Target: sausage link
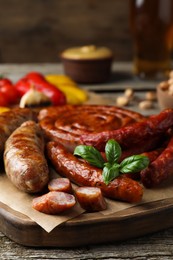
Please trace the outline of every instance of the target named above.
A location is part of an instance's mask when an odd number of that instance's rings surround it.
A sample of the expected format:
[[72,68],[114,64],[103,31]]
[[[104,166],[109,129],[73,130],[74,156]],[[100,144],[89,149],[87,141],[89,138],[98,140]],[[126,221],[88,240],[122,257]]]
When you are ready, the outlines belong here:
[[26,192],[33,193],[41,191],[45,186],[48,182],[49,178],[49,172],[47,162],[44,155],[44,141],[41,129],[34,121],[28,121],[23,123],[20,127],[15,130],[6,141],[4,155],[4,161],[5,171],[7,175],[14,185],[19,189]]
[[138,182],[126,177],[121,176],[111,181],[107,186],[104,182],[102,176],[102,170],[92,166],[80,160],[72,154],[66,151],[63,146],[55,142],[49,142],[47,145],[47,149],[48,157],[52,163],[58,173],[68,178],[72,181],[80,186],[86,186],[99,187],[105,196],[114,199],[130,202],[138,202],[141,200],[143,193],[143,188]]
[[102,151],[104,150],[106,142],[110,139],[114,139],[125,149],[135,145],[145,139],[151,139],[152,137],[165,132],[171,127],[173,126],[173,109],[166,109],[157,115],[150,116],[150,118],[136,123],[134,123],[128,126],[122,127],[116,130],[106,131],[105,131],[98,133],[91,133],[81,135],[81,142],[84,144],[93,146],[99,150]]
[[30,109],[24,108],[15,108],[0,114],[0,135],[1,139],[0,146],[0,156],[4,155],[3,154],[5,142],[12,132],[24,122],[28,120],[30,120],[35,119],[36,115]]
[[168,178],[169,176],[173,174],[173,138],[172,136],[167,146],[161,153],[146,169],[142,170],[140,174],[142,183],[148,188],[150,188],[158,185]]
[[122,154],[120,160],[121,161],[127,157],[137,154],[141,154],[147,152],[148,152],[157,148],[159,144],[163,142],[163,137],[164,139],[165,135],[156,135],[158,136],[153,136],[153,137],[149,139],[145,139],[142,141],[133,146],[128,149],[122,151]]

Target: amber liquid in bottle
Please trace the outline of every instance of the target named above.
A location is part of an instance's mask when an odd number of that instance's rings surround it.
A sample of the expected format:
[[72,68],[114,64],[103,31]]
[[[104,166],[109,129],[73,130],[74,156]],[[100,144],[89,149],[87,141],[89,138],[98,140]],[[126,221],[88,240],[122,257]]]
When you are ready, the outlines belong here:
[[134,48],[134,73],[142,78],[162,78],[167,75],[171,67],[171,54],[173,38],[173,0],[130,0],[130,19],[131,31],[133,36]]

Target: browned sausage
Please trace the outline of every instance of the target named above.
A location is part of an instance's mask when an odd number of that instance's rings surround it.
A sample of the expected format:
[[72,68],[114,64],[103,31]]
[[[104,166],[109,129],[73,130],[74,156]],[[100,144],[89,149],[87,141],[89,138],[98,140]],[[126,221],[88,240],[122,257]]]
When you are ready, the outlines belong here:
[[169,176],[173,174],[173,137],[172,137],[169,142],[167,146],[161,153],[146,169],[142,170],[140,174],[141,176],[141,180],[144,185],[144,186],[149,187],[147,188],[153,187],[158,185],[168,178]]
[[164,135],[156,135],[158,136],[154,136],[150,139],[145,139],[139,143],[136,144],[128,149],[122,151],[122,154],[120,160],[121,161],[126,158],[133,155],[138,154],[145,153],[143,152],[148,152],[157,148],[159,143],[160,144],[164,142],[163,141]]
[[31,121],[27,121],[14,131],[7,140],[5,145],[4,158],[5,171],[7,175],[14,185],[18,188],[23,191],[32,193],[41,191],[47,184],[49,179],[49,172],[47,162],[44,155],[44,141],[42,133],[40,128],[35,122]]
[[71,193],[72,191],[72,186],[70,180],[67,178],[62,178],[58,177],[60,178],[55,178],[49,181],[48,185],[48,189],[51,191],[60,191],[68,193]]
[[64,145],[68,150],[72,152],[77,145],[81,144],[80,135],[85,134],[107,130],[117,129],[123,126],[126,126],[130,124],[143,119],[144,117],[138,113],[127,110],[113,106],[93,105],[81,105],[73,106],[68,105],[61,107],[52,107],[45,109],[41,110],[39,114],[40,125],[44,131],[45,137],[50,141],[55,141]]
[[141,185],[137,182],[129,178],[125,177],[119,177],[110,182],[108,186],[105,184],[102,177],[102,170],[92,166],[85,162],[81,161],[72,154],[66,151],[63,146],[55,142],[49,142],[47,145],[47,150],[48,156],[58,173],[68,178],[72,181],[81,186],[85,186],[100,187],[104,195],[107,197],[124,201],[133,202],[138,202],[141,200],[143,193],[143,189]]
[[32,202],[32,207],[38,211],[42,212],[43,213],[55,215],[65,211],[73,207],[76,203],[75,197],[71,194],[66,193],[64,192],[54,191],[50,191],[50,192],[41,196],[34,198]]
[[0,114],[0,135],[1,139],[0,146],[0,156],[2,156],[4,150],[4,146],[7,139],[14,130],[18,127],[24,122],[28,120],[33,119],[35,118],[35,114],[29,109],[25,108],[15,108]]
[[103,196],[100,188],[96,187],[80,187],[76,189],[75,192],[76,197],[79,203],[82,208],[89,212],[101,211],[106,209],[107,207],[106,201],[105,200]]
[[126,149],[132,146],[136,145],[142,141],[147,139],[151,139],[152,137],[156,136],[165,132],[171,127],[173,126],[173,109],[166,109],[159,114],[157,115],[150,116],[150,118],[146,120],[144,120],[140,122],[134,123],[128,126],[122,127],[116,130],[109,131],[105,131],[98,133],[85,134],[81,135],[81,142],[84,144],[93,146],[99,150],[104,151],[105,146],[106,142],[110,139],[115,139],[122,147],[122,148]]

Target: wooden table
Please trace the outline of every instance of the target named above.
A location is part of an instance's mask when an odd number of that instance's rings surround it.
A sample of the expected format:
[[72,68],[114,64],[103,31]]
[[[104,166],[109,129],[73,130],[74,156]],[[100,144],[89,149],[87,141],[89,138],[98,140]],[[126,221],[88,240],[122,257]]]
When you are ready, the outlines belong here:
[[[63,249],[59,248],[30,248],[19,245],[12,241],[0,232],[0,257],[2,260],[7,259],[23,259],[21,260],[30,259],[69,259],[134,259],[138,260],[151,259],[153,260],[158,259],[166,260],[167,259],[173,259],[173,228],[168,229],[152,234],[122,242],[111,243],[102,245],[88,245],[84,247]],[[143,100],[146,90],[154,90],[157,82],[148,81],[144,82],[134,78],[131,74],[131,64],[125,63],[115,63],[113,66],[113,73],[110,82],[104,84],[94,85],[82,85],[80,86],[91,91],[95,91],[104,97],[110,99],[110,104],[115,104],[116,97],[121,94],[126,87],[133,87],[137,96]],[[15,81],[29,71],[38,71],[46,74],[49,73],[55,73],[62,74],[63,70],[61,64],[20,64],[22,65],[14,64],[4,64],[0,66],[0,73],[10,78]],[[144,114],[151,114],[160,111],[156,102],[153,109],[142,111],[138,108],[138,104],[136,103],[128,109],[140,110],[139,111]],[[156,220],[157,222],[157,215]]]

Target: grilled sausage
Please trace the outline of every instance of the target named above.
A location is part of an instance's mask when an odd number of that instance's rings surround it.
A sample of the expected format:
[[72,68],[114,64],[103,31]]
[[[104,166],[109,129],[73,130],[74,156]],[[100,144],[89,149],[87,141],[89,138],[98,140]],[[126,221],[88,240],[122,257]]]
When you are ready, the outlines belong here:
[[105,131],[98,133],[85,134],[81,135],[81,142],[86,145],[90,145],[95,147],[96,148],[101,151],[104,151],[105,146],[106,142],[110,139],[115,139],[122,147],[122,148],[126,149],[135,145],[136,145],[142,141],[147,139],[151,139],[152,137],[156,136],[165,132],[171,127],[173,126],[173,109],[167,109],[163,111],[160,114],[151,116],[146,120],[141,121],[136,123],[134,123],[128,126],[122,127],[116,130],[109,131]]
[[38,211],[40,211],[40,212],[53,215],[61,213],[73,207],[76,203],[75,197],[71,194],[69,194],[64,192],[54,191],[50,191],[50,192],[41,196],[34,198],[32,202],[32,207]]
[[140,174],[142,183],[148,188],[150,188],[158,185],[168,178],[171,175],[173,175],[173,137],[172,137],[169,142],[167,146],[161,153],[146,169],[142,170]]
[[35,118],[35,114],[29,109],[15,108],[0,114],[0,135],[1,139],[0,146],[0,156],[4,155],[3,154],[5,142],[12,132],[24,122],[28,120],[31,120]]
[[119,177],[110,182],[108,185],[105,184],[102,177],[102,170],[92,166],[80,160],[70,153],[66,151],[62,145],[55,142],[49,142],[47,145],[47,150],[48,156],[56,170],[60,174],[68,178],[75,183],[81,186],[86,186],[99,187],[105,196],[114,199],[131,202],[138,202],[141,200],[143,193],[143,189],[141,185],[137,182],[129,178],[125,177]]
[[33,193],[41,191],[45,186],[48,182],[49,178],[49,172],[47,162],[44,156],[44,141],[42,133],[40,128],[33,120],[25,122],[11,134],[7,141],[6,140],[4,155],[4,161],[5,171],[7,175],[14,185],[19,189],[26,192]]
[[70,151],[72,152],[76,146],[81,143],[80,137],[81,135],[106,130],[118,129],[120,127],[128,125],[135,122],[143,119],[144,117],[138,113],[119,108],[113,106],[93,105],[80,105],[74,106],[66,105],[68,106],[56,107],[52,107],[45,109],[41,110],[38,117],[39,118],[39,122],[44,132],[46,138],[51,141],[56,141],[62,144]]
[[80,187],[76,189],[75,192],[76,197],[79,203],[82,208],[89,212],[101,211],[106,209],[107,207],[106,202],[104,198],[100,189],[101,188],[95,187]]

